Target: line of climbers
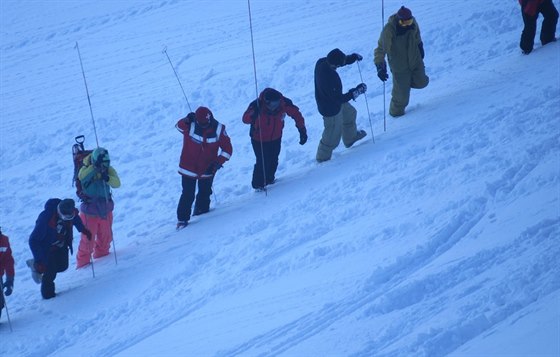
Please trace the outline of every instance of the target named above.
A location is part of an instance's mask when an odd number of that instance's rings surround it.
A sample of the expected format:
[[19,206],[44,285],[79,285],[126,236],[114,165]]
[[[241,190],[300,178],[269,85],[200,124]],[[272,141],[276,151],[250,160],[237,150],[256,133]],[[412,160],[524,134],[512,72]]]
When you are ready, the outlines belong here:
[[[66,271],[69,264],[68,251],[72,252],[73,230],[74,225],[81,234],[77,257],[77,268],[82,268],[92,263],[93,259],[108,255],[113,236],[112,227],[114,204],[110,189],[120,187],[120,180],[115,169],[110,164],[109,154],[105,148],[98,148],[86,156],[78,174],[79,183],[83,192],[78,195],[82,201],[78,212],[72,199],[48,199],[28,240],[33,256],[27,263],[36,282],[41,284],[42,297],[48,299],[55,296],[54,281],[58,272]],[[182,191],[177,208],[177,230],[187,226],[191,216],[201,215],[209,211],[213,180],[216,173],[232,155],[233,147],[224,125],[216,120],[210,109],[202,106],[177,122],[176,127],[183,135],[183,146],[179,163]],[[389,78],[386,57],[393,77],[393,84],[389,114],[394,117],[403,116],[409,101],[411,88],[419,89],[428,86],[429,78],[425,72],[423,43],[418,24],[409,8],[402,6],[396,13],[390,16],[381,33],[373,56],[379,79],[384,82]],[[367,135],[365,131],[357,128],[356,121],[357,111],[349,102],[367,91],[366,83],[361,83],[344,93],[337,69],[364,59],[357,53],[347,55],[337,48],[316,62],[314,75],[315,97],[319,113],[323,116],[324,127],[315,158],[319,163],[330,160],[334,149],[342,142],[347,149]],[[293,118],[300,137],[299,144],[304,145],[308,139],[304,118],[296,105],[275,88],[265,88],[242,115],[242,122],[251,126],[249,132],[255,158],[251,185],[255,190],[262,190],[275,182],[285,116]],[[556,41],[555,30],[559,14],[551,0],[519,0],[524,24],[520,44],[523,54],[529,54],[533,49],[537,18],[540,12],[544,17],[540,37],[542,45]],[[4,305],[4,295],[9,296],[12,292],[15,272],[8,237],[0,235],[0,312]],[[3,273],[8,277],[2,284]]]

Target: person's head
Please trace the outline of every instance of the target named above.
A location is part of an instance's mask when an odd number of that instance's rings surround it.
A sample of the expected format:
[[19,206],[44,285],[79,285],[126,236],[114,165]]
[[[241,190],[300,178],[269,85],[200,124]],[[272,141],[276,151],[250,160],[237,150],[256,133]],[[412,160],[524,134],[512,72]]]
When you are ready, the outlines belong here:
[[57,213],[60,218],[66,221],[72,220],[74,218],[75,214],[75,203],[73,199],[63,199],[58,203],[57,208]]
[[197,123],[202,127],[207,127],[210,123],[211,119],[213,119],[213,114],[208,108],[200,106],[195,112],[195,118]]
[[95,166],[100,167],[108,168],[110,165],[110,159],[108,151],[105,148],[99,147],[94,150],[93,151],[91,155],[91,161]]
[[403,27],[407,27],[411,25],[412,25],[413,21],[411,10],[403,6],[401,6],[397,13],[397,17],[399,25]]
[[281,93],[276,90],[271,88],[266,88],[268,89],[265,89],[263,97],[266,108],[267,109],[271,112],[275,112],[279,107],[281,102],[282,97]]
[[327,61],[332,67],[336,68],[340,67],[344,65],[346,60],[346,56],[340,49],[336,48],[335,48],[328,53],[327,57]]

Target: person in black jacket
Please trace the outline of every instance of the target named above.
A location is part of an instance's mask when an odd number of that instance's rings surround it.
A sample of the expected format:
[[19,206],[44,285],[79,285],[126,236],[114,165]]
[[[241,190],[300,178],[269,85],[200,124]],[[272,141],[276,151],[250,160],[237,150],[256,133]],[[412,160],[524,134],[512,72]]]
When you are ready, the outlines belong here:
[[347,56],[340,49],[336,48],[329,52],[328,56],[319,59],[316,64],[314,73],[315,87],[315,94],[318,110],[323,117],[324,123],[324,128],[315,159],[319,162],[327,161],[331,159],[333,150],[339,145],[341,138],[346,148],[351,147],[355,142],[366,136],[365,130],[357,130],[356,121],[357,111],[349,102],[350,98],[354,100],[361,94],[366,93],[367,87],[363,82],[343,95],[342,88],[342,82],[336,70],[338,68],[362,60],[362,56],[356,53]]

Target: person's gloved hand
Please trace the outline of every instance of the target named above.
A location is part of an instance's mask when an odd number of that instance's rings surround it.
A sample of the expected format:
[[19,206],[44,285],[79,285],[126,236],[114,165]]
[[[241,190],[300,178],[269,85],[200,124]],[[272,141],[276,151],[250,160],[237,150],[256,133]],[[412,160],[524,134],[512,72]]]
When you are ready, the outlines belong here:
[[304,145],[307,142],[308,138],[305,127],[301,128],[298,128],[299,133],[300,135],[300,139],[299,143],[300,145]]
[[14,277],[7,276],[5,281],[3,285],[5,290],[4,294],[6,295],[4,296],[9,296],[12,294],[13,290]]
[[365,83],[360,83],[357,87],[352,90],[353,99],[355,100],[359,95],[363,94],[367,91],[367,87]]
[[184,118],[183,119],[186,124],[189,124],[195,121],[195,114],[194,112],[191,112]]
[[92,235],[90,231],[86,228],[84,226],[84,228],[81,233],[82,233],[87,236],[86,237],[90,242],[92,239]]
[[205,175],[213,175],[223,166],[217,162],[212,162],[208,167],[205,172]]
[[388,79],[388,76],[386,62],[383,62],[379,64],[376,64],[377,72],[377,74],[380,80],[384,82]]
[[346,62],[347,64],[351,64],[357,61],[361,61],[363,58],[360,54],[356,53],[354,53],[352,54],[347,56],[346,58]]

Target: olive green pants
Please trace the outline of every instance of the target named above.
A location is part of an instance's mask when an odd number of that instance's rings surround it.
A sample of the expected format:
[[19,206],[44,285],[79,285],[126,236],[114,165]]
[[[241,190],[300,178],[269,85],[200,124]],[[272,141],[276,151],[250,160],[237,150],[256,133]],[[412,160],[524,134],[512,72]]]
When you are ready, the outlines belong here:
[[320,162],[329,160],[331,159],[333,150],[339,145],[341,138],[345,146],[350,146],[354,142],[357,135],[357,128],[356,123],[357,111],[350,103],[343,103],[339,112],[339,113],[331,117],[323,117],[324,123],[324,128],[317,152],[316,156],[316,160]]
[[391,116],[395,117],[404,115],[406,106],[409,104],[410,92],[411,88],[418,89],[425,88],[429,82],[429,78],[425,73],[424,65],[412,71],[405,71],[393,73],[393,82],[392,97],[389,112]]

